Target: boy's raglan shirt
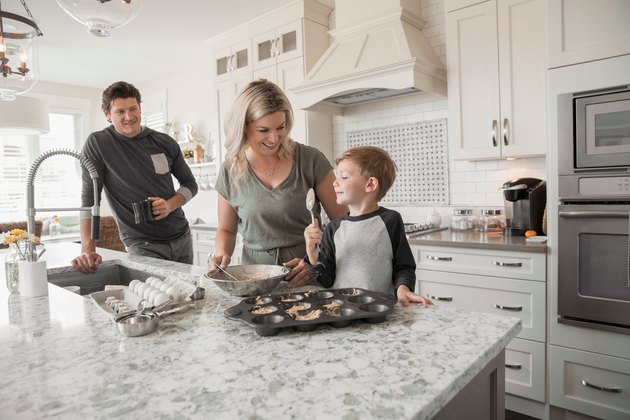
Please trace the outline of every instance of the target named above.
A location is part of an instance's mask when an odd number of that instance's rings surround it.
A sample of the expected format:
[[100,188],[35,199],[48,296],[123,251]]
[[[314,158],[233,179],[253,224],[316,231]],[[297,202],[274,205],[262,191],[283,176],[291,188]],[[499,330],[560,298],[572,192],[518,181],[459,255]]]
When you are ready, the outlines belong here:
[[359,216],[345,216],[334,220],[329,223],[323,235],[318,262],[315,266],[310,266],[306,257],[307,266],[315,278],[322,286],[339,288],[356,287],[385,293],[394,294],[399,285],[405,284],[413,292],[415,288],[415,274],[416,264],[405,234],[402,218],[398,212],[381,207],[372,213]]

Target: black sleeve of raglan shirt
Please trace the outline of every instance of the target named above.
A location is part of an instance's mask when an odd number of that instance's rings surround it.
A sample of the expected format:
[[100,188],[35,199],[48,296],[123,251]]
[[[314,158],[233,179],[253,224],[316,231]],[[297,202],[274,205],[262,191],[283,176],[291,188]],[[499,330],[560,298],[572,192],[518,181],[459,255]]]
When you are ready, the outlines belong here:
[[393,249],[392,274],[392,280],[394,284],[394,291],[401,285],[405,285],[413,292],[415,289],[416,277],[415,273],[416,265],[414,257],[405,234],[403,220],[399,213],[392,211],[388,213],[388,220],[386,223]]

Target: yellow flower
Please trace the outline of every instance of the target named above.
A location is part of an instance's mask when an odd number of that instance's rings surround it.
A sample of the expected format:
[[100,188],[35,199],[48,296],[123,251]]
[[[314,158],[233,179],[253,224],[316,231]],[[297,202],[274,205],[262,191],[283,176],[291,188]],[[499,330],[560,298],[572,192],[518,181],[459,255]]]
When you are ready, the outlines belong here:
[[52,221],[58,223],[60,222],[60,218],[55,216],[55,217],[52,218]]
[[32,234],[27,233],[24,229],[14,229],[7,232],[3,232],[1,235],[3,240],[3,244],[7,244],[16,243],[20,241],[31,242],[37,244],[40,242],[40,238]]

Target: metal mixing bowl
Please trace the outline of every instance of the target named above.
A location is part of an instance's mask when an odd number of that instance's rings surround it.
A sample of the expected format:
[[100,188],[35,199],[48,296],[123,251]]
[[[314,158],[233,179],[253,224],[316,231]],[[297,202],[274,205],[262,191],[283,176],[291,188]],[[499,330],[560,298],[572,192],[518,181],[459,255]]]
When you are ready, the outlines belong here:
[[282,266],[257,264],[251,265],[229,266],[223,269],[239,280],[238,281],[233,279],[227,274],[218,269],[212,270],[203,276],[213,281],[219,287],[232,295],[239,296],[251,296],[264,294],[269,292],[282,281],[290,269]]

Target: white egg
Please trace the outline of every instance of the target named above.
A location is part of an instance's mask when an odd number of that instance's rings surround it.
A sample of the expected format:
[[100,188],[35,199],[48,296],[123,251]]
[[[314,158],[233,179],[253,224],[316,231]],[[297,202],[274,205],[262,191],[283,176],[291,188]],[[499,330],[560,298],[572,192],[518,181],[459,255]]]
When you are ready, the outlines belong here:
[[142,295],[143,298],[148,299],[149,296],[151,292],[155,290],[153,287],[149,286],[144,290],[144,291]]
[[144,292],[149,286],[144,283],[140,283],[142,284],[137,285],[136,290],[135,288],[134,293],[142,297]]
[[166,294],[162,293],[158,293],[154,298],[153,300],[153,304],[156,305],[160,305],[170,300],[168,296]]
[[155,304],[155,297],[160,294],[161,294],[160,290],[154,288],[148,296],[147,300],[148,298],[149,303],[154,304]]
[[155,278],[153,277],[148,277],[145,281],[145,283],[151,286],[152,286],[154,281],[155,281]]
[[153,287],[157,289],[160,289],[163,284],[164,284],[162,280],[157,280],[152,284],[152,288]]
[[133,292],[136,286],[136,285],[140,283],[140,281],[136,279],[133,279],[129,284],[129,289]]
[[171,286],[164,292],[165,294],[174,296],[176,293],[176,288],[172,286]]
[[163,282],[161,286],[159,288],[162,292],[166,292],[171,286],[169,283]]

